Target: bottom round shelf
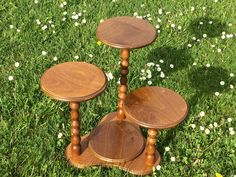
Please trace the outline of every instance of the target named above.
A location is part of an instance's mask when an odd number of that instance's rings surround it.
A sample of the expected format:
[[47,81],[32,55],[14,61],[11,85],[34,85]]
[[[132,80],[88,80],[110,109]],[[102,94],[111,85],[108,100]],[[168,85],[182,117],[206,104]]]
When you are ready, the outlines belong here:
[[71,148],[71,144],[68,145],[66,151],[66,157],[70,164],[75,167],[80,168],[84,168],[92,166],[100,166],[98,165],[105,167],[116,167],[120,169],[128,172],[135,175],[147,175],[152,173],[153,166],[155,167],[156,166],[160,163],[161,159],[160,155],[158,151],[156,151],[155,156],[155,161],[154,165],[150,166],[146,165],[145,162],[146,151],[144,150],[139,156],[132,160],[124,163],[111,163],[103,161],[94,156],[94,155],[88,146],[88,139],[89,135],[86,135],[81,138],[81,153],[79,156],[74,154],[72,154]]
[[98,125],[90,135],[89,142],[89,147],[96,157],[102,160],[109,162],[117,162],[121,163],[129,161],[140,155],[144,148],[144,140],[142,135],[139,129],[130,122],[125,120],[120,120],[116,119],[116,114],[110,113],[105,117],[114,117],[112,121]]
[[[111,163],[104,161],[101,160],[97,158],[88,146],[89,138],[90,134],[87,134],[81,137],[81,153],[80,155],[74,154],[72,153],[71,148],[71,144],[68,145],[66,149],[66,157],[70,164],[75,167],[80,168],[84,168],[92,166],[93,166],[116,167],[120,169],[128,172],[135,175],[147,175],[152,173],[152,168],[157,165],[160,164],[161,158],[159,153],[156,149],[155,158],[155,162],[153,166],[148,166],[148,165],[145,164],[145,159],[146,153],[145,149],[143,150],[141,154],[134,159],[127,162],[121,163]],[[117,113],[110,113],[101,120],[99,124],[102,124],[114,120],[115,116],[113,116]]]

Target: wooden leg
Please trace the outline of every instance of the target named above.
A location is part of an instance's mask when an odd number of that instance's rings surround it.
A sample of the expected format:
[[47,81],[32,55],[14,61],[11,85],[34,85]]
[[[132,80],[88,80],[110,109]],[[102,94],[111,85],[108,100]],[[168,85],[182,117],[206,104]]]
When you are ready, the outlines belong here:
[[147,145],[146,148],[146,165],[150,166],[154,165],[155,161],[155,153],[156,149],[155,146],[157,139],[156,141],[157,131],[156,129],[148,129]]
[[76,155],[80,155],[80,130],[79,113],[79,103],[75,102],[70,102],[71,114],[71,149],[73,154]]
[[118,95],[119,99],[118,104],[118,108],[117,115],[118,119],[125,119],[125,116],[123,108],[124,102],[125,96],[126,98],[127,88],[127,78],[129,62],[128,63],[129,53],[130,53],[128,49],[122,49],[121,52],[121,56],[122,60],[120,64],[121,65],[121,69],[120,71],[121,75],[119,89],[119,93]]

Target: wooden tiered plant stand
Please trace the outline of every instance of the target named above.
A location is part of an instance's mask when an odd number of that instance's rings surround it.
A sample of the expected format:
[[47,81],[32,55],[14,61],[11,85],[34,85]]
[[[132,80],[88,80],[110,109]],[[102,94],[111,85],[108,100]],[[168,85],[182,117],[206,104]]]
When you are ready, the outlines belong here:
[[[133,174],[140,175],[150,174],[154,166],[158,165],[161,159],[159,154],[155,147],[157,133],[157,129],[169,128],[177,125],[186,117],[188,109],[185,101],[180,95],[168,89],[157,87],[146,87],[138,89],[131,93],[127,97],[127,77],[128,71],[130,50],[140,48],[151,44],[156,38],[156,31],[154,27],[146,21],[132,17],[114,17],[103,22],[98,26],[97,33],[97,38],[104,43],[112,47],[121,49],[121,74],[118,98],[118,110],[107,115],[101,120],[91,133],[80,137],[79,103],[94,98],[99,95],[105,90],[107,83],[107,79],[103,71],[91,64],[83,62],[68,62],[57,65],[51,68],[44,73],[41,79],[41,88],[47,95],[54,99],[70,102],[71,112],[71,141],[66,150],[66,156],[70,164],[78,168],[83,168],[95,165],[99,165],[109,167],[117,167]],[[148,128],[148,136],[146,141],[141,132],[139,126]]]

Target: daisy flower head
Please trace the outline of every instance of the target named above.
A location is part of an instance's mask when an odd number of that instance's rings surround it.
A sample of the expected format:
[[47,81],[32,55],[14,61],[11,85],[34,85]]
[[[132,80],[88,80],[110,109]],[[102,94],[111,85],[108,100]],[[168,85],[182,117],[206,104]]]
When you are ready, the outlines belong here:
[[47,52],[46,51],[42,51],[42,55],[45,55],[43,56],[47,55]]
[[159,165],[157,165],[156,168],[159,172],[161,168],[161,166]]
[[205,112],[203,111],[202,110],[199,114],[200,117],[204,117],[205,116]]
[[167,147],[165,147],[165,151],[168,152],[170,151],[170,149],[167,145]]
[[14,63],[15,67],[19,67],[20,63],[19,65],[19,62],[15,62],[15,65]]
[[13,76],[9,76],[8,79],[10,81],[11,81],[15,78]]

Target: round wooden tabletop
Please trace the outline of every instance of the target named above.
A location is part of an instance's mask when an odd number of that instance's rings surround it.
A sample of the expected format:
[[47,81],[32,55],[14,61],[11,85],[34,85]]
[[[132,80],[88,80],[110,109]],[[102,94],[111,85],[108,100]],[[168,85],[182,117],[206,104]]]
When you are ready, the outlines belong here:
[[[128,121],[124,120],[117,120],[117,119],[107,123],[103,123],[103,124],[97,126],[90,136],[89,145],[90,149],[94,152],[95,156],[102,160],[109,162],[121,163],[124,162],[131,160],[138,156],[143,151],[144,147],[144,140],[142,135],[139,129],[132,123]],[[108,117],[112,116],[113,117],[117,115],[113,113],[111,113],[106,116]]]
[[63,101],[75,101],[79,102],[88,100],[95,97],[104,91],[106,87],[107,83],[107,79],[103,71],[97,67],[91,64],[83,62],[67,62],[60,64],[56,65],[46,71],[41,78],[40,84],[43,91],[49,96],[55,99]]
[[173,127],[177,125],[184,120],[187,115],[188,111],[188,107],[186,102],[180,95],[173,91],[168,89],[154,86],[150,86],[146,87],[143,87],[136,90],[131,93],[126,97],[124,105],[125,114],[130,118],[134,120],[135,122],[141,126],[148,128],[163,129]]
[[99,40],[108,45],[115,48],[122,48],[129,49],[140,48],[148,45],[152,43],[156,38],[156,30],[150,23],[145,20],[136,18],[137,17],[120,16],[122,17],[114,17],[104,21],[104,22],[100,23],[97,29],[96,35]]

